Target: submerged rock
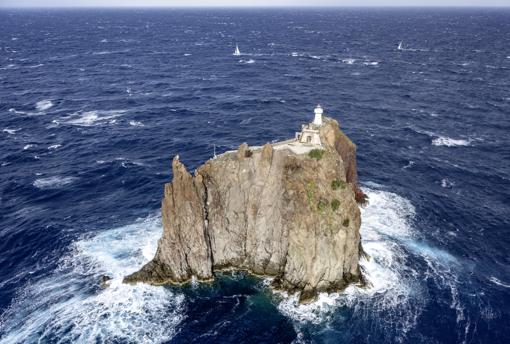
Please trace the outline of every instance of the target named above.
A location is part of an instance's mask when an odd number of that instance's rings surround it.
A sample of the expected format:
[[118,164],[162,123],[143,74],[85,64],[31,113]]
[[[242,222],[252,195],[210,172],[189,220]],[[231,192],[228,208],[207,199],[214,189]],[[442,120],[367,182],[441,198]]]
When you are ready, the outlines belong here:
[[159,241],[155,257],[139,271],[124,278],[125,283],[145,282],[153,284],[186,283],[194,277],[200,280],[212,280],[214,271],[230,268],[245,269],[255,274],[274,276],[273,287],[294,292],[301,292],[301,302],[311,301],[319,291],[331,292],[341,290],[350,283],[362,281],[358,260],[362,251],[360,241],[360,212],[356,199],[363,195],[357,184],[356,147],[340,129],[337,121],[326,117],[318,129],[322,146],[305,145],[292,140],[252,148],[243,143],[237,151],[227,152],[206,162],[191,175],[177,156],[172,160],[173,181],[165,185],[162,206],[163,234]]
[[99,279],[100,285],[100,287],[104,289],[105,288],[109,287],[110,283],[112,279],[110,276],[106,275],[101,275]]

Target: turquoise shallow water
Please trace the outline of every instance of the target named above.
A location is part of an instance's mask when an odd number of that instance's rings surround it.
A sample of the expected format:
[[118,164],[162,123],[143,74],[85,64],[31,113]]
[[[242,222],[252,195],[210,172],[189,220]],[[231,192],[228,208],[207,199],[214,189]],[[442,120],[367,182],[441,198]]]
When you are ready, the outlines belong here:
[[[509,202],[510,18],[509,10],[413,10],[409,9],[219,10],[74,10],[0,11],[0,267],[0,343],[140,343],[223,343],[228,342],[277,343],[507,343],[510,338]],[[292,137],[302,122],[310,121],[315,104],[320,103],[358,146],[358,164],[361,183],[371,202],[362,214],[362,242],[371,259],[361,263],[371,286],[366,289],[348,288],[342,295],[322,295],[317,304],[298,306],[294,297],[271,293],[265,281],[241,273],[223,275],[210,285],[193,284],[184,288],[122,285],[120,280],[153,257],[161,229],[159,209],[163,183],[171,180],[170,160],[177,153],[191,171],[212,156],[214,145],[219,152],[236,148],[242,141],[253,145]],[[97,278],[106,273],[113,277],[111,288],[100,289]],[[231,56],[237,42],[242,56]],[[404,41],[404,50],[396,50],[399,41]]]

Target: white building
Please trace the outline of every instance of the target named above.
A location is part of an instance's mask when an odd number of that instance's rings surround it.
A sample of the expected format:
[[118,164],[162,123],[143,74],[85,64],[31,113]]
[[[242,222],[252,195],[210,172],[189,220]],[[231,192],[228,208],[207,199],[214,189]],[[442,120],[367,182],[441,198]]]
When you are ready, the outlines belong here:
[[323,111],[322,106],[318,105],[314,110],[314,119],[312,123],[304,124],[301,131],[296,133],[296,140],[303,144],[316,145],[321,146],[321,141],[319,131],[319,129],[322,125],[322,117]]

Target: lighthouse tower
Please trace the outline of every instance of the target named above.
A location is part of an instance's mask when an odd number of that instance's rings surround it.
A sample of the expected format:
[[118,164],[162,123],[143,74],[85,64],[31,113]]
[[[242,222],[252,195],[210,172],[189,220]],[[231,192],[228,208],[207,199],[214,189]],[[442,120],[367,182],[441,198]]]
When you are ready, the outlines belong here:
[[314,118],[313,124],[317,126],[321,126],[322,124],[322,118],[323,110],[321,106],[319,105],[317,105],[317,106],[314,110],[315,117]]
[[322,106],[318,105],[314,110],[314,118],[313,122],[307,124],[303,124],[301,132],[296,132],[296,140],[300,143],[308,145],[322,146],[321,142],[320,133],[320,128],[323,124],[322,117],[323,111]]

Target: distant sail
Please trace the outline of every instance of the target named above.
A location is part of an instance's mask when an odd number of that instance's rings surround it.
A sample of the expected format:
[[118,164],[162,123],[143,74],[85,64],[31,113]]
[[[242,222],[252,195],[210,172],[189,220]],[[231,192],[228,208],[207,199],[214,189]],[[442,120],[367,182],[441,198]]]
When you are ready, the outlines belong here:
[[236,47],[235,50],[233,54],[235,56],[240,56],[241,54],[238,46],[236,43]]
[[401,41],[400,41],[397,48],[399,50],[404,50],[403,42]]

